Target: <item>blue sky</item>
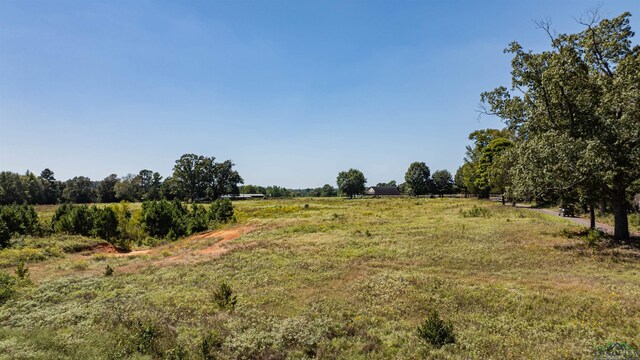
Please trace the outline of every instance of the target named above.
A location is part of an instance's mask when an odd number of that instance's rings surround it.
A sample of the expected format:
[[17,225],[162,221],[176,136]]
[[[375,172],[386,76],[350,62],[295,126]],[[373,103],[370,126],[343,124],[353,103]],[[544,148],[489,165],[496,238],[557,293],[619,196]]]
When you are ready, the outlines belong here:
[[[478,118],[479,93],[510,82],[510,58],[501,51],[514,39],[528,49],[543,50],[549,45],[545,34],[534,27],[533,19],[549,18],[558,32],[576,32],[582,29],[573,19],[601,3],[593,1],[256,1],[5,1],[0,1],[0,170],[39,172],[47,166],[62,180],[81,174],[99,180],[114,172],[121,176],[147,168],[168,176],[176,159],[186,152],[233,160],[247,184],[313,187],[334,183],[338,171],[354,168],[362,170],[370,184],[394,179],[401,183],[411,161],[425,161],[432,171],[445,168],[453,173],[462,162],[468,134],[475,129],[502,126],[495,118]],[[640,3],[636,0],[604,2],[600,11],[608,18],[630,10],[633,30],[639,31]]]

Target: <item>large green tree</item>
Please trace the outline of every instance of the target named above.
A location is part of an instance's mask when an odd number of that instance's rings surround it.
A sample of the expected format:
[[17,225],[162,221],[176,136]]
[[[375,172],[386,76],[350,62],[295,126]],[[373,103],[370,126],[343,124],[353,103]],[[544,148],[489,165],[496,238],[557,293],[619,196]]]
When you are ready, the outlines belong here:
[[365,184],[367,180],[362,172],[356,169],[350,169],[347,171],[343,171],[338,174],[337,179],[337,185],[340,192],[352,199],[354,195],[362,194],[365,190]]
[[413,162],[409,167],[405,174],[405,178],[407,189],[411,195],[417,196],[427,194],[432,191],[432,181],[430,177],[430,170],[428,166],[423,162]]
[[100,181],[97,188],[97,192],[98,200],[103,203],[111,203],[116,201],[116,194],[115,187],[119,180],[116,174],[111,174]]
[[65,202],[76,203],[90,203],[96,201],[96,193],[93,182],[89,178],[82,176],[78,176],[66,181],[64,190],[62,196]]
[[447,170],[438,170],[433,173],[432,178],[435,191],[438,194],[442,197],[445,194],[449,194],[453,192],[454,182],[451,173]]
[[215,157],[209,157],[193,154],[185,154],[175,162],[172,179],[183,199],[191,201],[200,200],[214,200],[225,194],[239,194],[238,185],[244,182],[237,171],[233,170],[234,164],[229,160],[219,163],[215,163]]
[[585,31],[574,34],[553,35],[547,24],[539,24],[551,37],[551,49],[537,53],[526,51],[515,41],[506,51],[512,53],[512,91],[502,86],[480,95],[488,113],[498,115],[516,135],[516,145],[512,154],[516,159],[512,177],[514,192],[529,195],[566,188],[578,189],[591,201],[598,199],[594,192],[604,191],[610,200],[614,214],[616,239],[629,239],[629,232],[627,214],[627,188],[640,177],[640,85],[640,46],[632,46],[633,33],[629,24],[630,13],[624,13],[615,18],[598,21],[596,16],[582,22]]

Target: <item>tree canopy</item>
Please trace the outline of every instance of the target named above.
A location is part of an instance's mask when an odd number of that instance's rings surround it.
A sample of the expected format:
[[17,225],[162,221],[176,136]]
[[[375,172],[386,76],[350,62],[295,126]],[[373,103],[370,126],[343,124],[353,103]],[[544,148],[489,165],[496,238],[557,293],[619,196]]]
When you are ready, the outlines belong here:
[[633,33],[629,24],[630,13],[624,13],[617,17],[599,21],[596,14],[581,22],[585,29],[580,33],[553,35],[547,23],[538,24],[550,37],[551,48],[542,52],[525,51],[519,43],[513,42],[505,51],[512,54],[512,90],[502,86],[480,95],[487,113],[500,116],[514,136],[514,148],[508,152],[513,162],[513,170],[508,171],[512,181],[507,190],[518,197],[534,197],[551,192],[561,196],[570,191],[581,193],[585,201],[593,203],[603,196],[611,202],[615,220],[615,239],[629,239],[627,213],[627,188],[640,177],[640,85],[640,46],[632,46]]
[[407,191],[412,195],[417,196],[427,194],[432,190],[432,182],[430,178],[430,170],[428,166],[423,162],[413,162],[409,167],[405,175],[406,186],[408,187]]
[[338,174],[337,179],[337,183],[339,191],[350,198],[353,198],[354,195],[362,194],[365,190],[365,184],[367,180],[362,172],[356,169],[350,169],[347,171],[343,171]]

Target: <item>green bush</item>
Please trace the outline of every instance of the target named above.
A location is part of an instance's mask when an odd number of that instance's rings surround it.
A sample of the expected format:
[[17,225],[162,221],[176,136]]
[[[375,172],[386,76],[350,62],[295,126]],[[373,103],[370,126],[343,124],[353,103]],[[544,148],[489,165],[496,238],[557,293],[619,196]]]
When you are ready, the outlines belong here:
[[29,279],[29,270],[26,266],[25,262],[23,261],[18,264],[18,265],[15,272],[18,279]]
[[[15,234],[23,235],[34,234],[39,231],[39,221],[37,213],[32,205],[0,205],[0,223],[4,223],[5,230],[1,230],[6,233],[2,236],[6,239],[6,234],[8,231],[10,237]],[[8,245],[8,241],[3,242],[0,238],[0,247],[4,244]]]
[[465,218],[484,217],[491,217],[491,213],[488,209],[474,205],[469,211],[461,210],[460,211],[461,216]]
[[8,300],[12,296],[15,291],[15,278],[5,273],[0,272],[0,304],[2,304]]
[[192,208],[188,215],[187,232],[189,234],[191,234],[207,230],[209,227],[209,215],[206,210],[204,206],[195,204]]
[[213,201],[210,207],[210,217],[211,221],[218,223],[226,223],[235,220],[234,213],[232,202],[228,199],[219,199],[214,201]]
[[106,265],[104,275],[108,277],[113,275],[114,270],[108,263],[107,266]]
[[118,226],[118,219],[115,211],[111,207],[99,208],[94,206],[90,209],[93,213],[93,226],[91,232],[93,236],[101,238],[111,242],[119,237]]
[[229,312],[233,312],[237,303],[237,295],[234,295],[232,289],[226,282],[222,282],[219,286],[214,292],[213,297],[214,302],[220,310],[228,310]]
[[52,218],[51,223],[52,230],[55,232],[60,232],[77,235],[90,236],[94,227],[93,218],[94,212],[86,205],[63,204],[62,206],[58,207]]
[[10,246],[11,233],[4,220],[0,218],[0,249],[8,247]]
[[141,221],[146,232],[152,237],[176,239],[187,234],[187,219],[188,212],[180,202],[176,200],[173,201],[161,200],[159,201],[147,201],[142,204]]
[[433,310],[429,315],[422,325],[418,326],[417,332],[419,337],[436,347],[439,348],[446,344],[455,343],[455,336],[453,330],[453,326],[450,322],[446,322],[440,318],[437,311]]

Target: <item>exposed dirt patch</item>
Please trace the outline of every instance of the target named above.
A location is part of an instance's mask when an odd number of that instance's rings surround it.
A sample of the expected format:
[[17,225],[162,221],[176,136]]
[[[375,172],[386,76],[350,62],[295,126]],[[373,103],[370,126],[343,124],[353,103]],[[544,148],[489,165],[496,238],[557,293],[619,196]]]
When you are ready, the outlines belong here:
[[196,235],[192,238],[195,240],[199,239],[216,238],[220,238],[221,240],[214,244],[202,250],[198,251],[198,253],[203,254],[207,254],[213,256],[220,255],[230,250],[230,248],[224,245],[228,242],[238,238],[243,235],[255,230],[254,226],[242,226],[244,227],[239,227],[217,231],[214,231],[202,234]]

